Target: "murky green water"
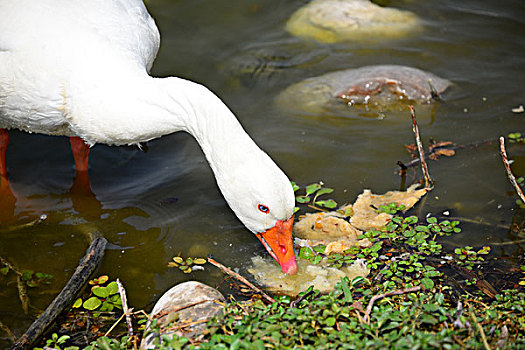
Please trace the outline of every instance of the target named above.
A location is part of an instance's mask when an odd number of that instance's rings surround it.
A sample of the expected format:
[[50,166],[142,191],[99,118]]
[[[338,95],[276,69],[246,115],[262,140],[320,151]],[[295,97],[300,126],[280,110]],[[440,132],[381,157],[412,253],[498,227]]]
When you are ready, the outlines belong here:
[[[377,114],[342,108],[323,115],[309,115],[277,110],[272,101],[281,89],[299,80],[331,71],[373,64],[401,64],[427,70],[454,82],[456,86],[443,96],[446,101],[432,107],[417,107],[417,114],[423,139],[448,140],[461,144],[496,138],[514,131],[523,131],[525,114],[514,114],[511,109],[525,103],[525,44],[523,40],[525,9],[522,1],[391,1],[387,3],[417,13],[425,22],[425,31],[418,36],[392,42],[324,44],[293,38],[283,30],[285,21],[304,1],[259,0],[202,1],[192,0],[168,1],[152,0],[147,3],[162,33],[162,47],[152,72],[157,76],[177,75],[203,83],[216,92],[232,109],[256,141],[274,158],[293,180],[303,185],[321,180],[336,189],[334,198],[340,202],[352,201],[366,187],[377,193],[399,188],[396,161],[410,160],[402,145],[414,142],[408,112],[389,112],[379,119]],[[82,231],[98,226],[111,243],[100,271],[122,280],[128,289],[130,303],[137,308],[144,307],[177,282],[193,278],[216,285],[223,277],[211,267],[189,276],[165,266],[173,255],[214,255],[219,261],[245,272],[251,256],[264,253],[264,248],[237,220],[221,197],[209,168],[197,144],[190,136],[180,133],[150,142],[147,154],[135,149],[98,145],[92,149],[90,175],[94,197],[86,198],[71,193],[74,172],[68,139],[12,132],[8,155],[11,184],[18,197],[17,212],[22,223],[43,213],[48,215],[47,223],[28,229],[0,233],[0,255],[22,268],[54,274],[53,284],[42,293],[42,289],[30,290],[31,316],[43,309],[66,282],[89,244]],[[506,178],[497,148],[494,144],[457,152],[456,156],[428,164],[436,186],[419,209],[421,215],[449,210],[455,216],[509,225],[516,213],[515,195]],[[466,224],[462,234],[450,239],[449,244],[478,245],[519,239],[504,228]],[[0,286],[0,320],[20,335],[32,320],[22,315],[15,285]],[[238,68],[254,50],[282,53],[284,62],[270,73],[240,74]],[[516,176],[525,175],[525,146],[507,146]],[[509,245],[495,249],[498,254],[517,254],[524,246]],[[8,343],[4,334],[0,332],[0,347]]]

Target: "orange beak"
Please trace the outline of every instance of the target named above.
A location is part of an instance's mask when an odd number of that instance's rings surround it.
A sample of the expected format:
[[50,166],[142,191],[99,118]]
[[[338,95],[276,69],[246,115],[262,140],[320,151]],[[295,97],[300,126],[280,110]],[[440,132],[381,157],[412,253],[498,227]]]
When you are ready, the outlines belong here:
[[283,272],[289,274],[295,274],[297,271],[297,265],[294,252],[292,232],[294,216],[291,217],[291,218],[285,221],[277,221],[275,226],[262,233],[257,233],[256,235],[274,259],[278,262],[281,267]]

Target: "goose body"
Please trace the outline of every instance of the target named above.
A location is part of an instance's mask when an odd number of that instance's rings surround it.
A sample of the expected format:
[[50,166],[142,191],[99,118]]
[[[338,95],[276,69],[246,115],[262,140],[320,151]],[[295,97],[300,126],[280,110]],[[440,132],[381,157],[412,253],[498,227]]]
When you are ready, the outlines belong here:
[[112,145],[125,145],[136,144],[179,131],[189,132],[198,141],[214,173],[217,183],[230,207],[249,230],[255,234],[287,273],[296,273],[296,266],[291,233],[293,220],[294,200],[293,190],[287,177],[264,151],[260,149],[247,134],[231,111],[216,95],[202,85],[176,77],[154,78],[148,74],[159,48],[160,38],[159,31],[141,0],[0,0],[0,129],[15,129],[43,134],[79,137],[89,146],[101,143]]

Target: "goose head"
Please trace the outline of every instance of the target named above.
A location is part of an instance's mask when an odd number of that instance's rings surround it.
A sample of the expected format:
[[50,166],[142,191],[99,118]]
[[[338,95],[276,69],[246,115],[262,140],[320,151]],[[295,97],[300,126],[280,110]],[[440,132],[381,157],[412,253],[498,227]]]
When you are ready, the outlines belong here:
[[258,238],[269,253],[279,264],[284,273],[294,274],[298,271],[294,253],[292,231],[294,218],[295,198],[293,189],[288,178],[266,153],[257,148],[254,152],[250,153],[250,158],[240,162],[235,162],[235,165],[226,172],[216,176],[219,187],[230,207],[242,223]]

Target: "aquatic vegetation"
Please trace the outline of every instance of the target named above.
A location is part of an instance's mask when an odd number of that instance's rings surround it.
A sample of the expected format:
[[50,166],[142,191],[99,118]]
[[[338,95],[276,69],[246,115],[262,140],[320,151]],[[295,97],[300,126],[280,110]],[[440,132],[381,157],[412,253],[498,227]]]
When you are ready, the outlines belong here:
[[179,269],[183,272],[187,274],[191,273],[196,266],[202,265],[206,263],[206,259],[202,258],[197,258],[189,257],[185,259],[179,256],[175,257],[173,257],[173,261],[168,263],[168,267],[175,267]]
[[513,133],[509,133],[508,136],[507,136],[510,143],[525,143],[525,135],[521,135],[523,134],[519,132],[515,132]]
[[122,303],[118,289],[117,283],[114,281],[107,283],[109,279],[108,275],[103,275],[88,282],[91,286],[92,284],[90,296],[84,299],[78,298],[74,303],[72,307],[73,309],[78,308],[82,308],[89,311],[100,311],[93,314],[96,318],[100,313],[98,312],[112,312],[115,308],[122,309]]
[[18,291],[18,299],[20,300],[24,314],[28,315],[30,302],[27,287],[33,288],[50,284],[53,277],[51,274],[40,272],[36,272],[32,270],[26,269],[21,270],[8,261],[4,258],[0,256],[0,279],[0,283],[5,283],[5,285],[15,284]]
[[377,284],[367,279],[357,278],[353,280],[344,279],[338,284],[336,290],[328,294],[322,294],[312,289],[306,291],[295,301],[283,296],[278,302],[268,305],[258,301],[249,304],[233,301],[227,305],[224,315],[210,324],[205,343],[193,344],[186,338],[161,338],[158,349],[180,348],[221,349],[263,349],[267,348],[284,349],[364,349],[394,348],[399,349],[419,348],[470,349],[482,348],[485,343],[507,349],[518,349],[525,344],[524,332],[525,326],[523,315],[525,294],[516,290],[504,291],[495,301],[486,304],[476,297],[462,303],[454,302],[442,291],[422,291],[392,296],[374,303],[367,322],[363,316],[363,308],[378,293]]
[[[296,195],[296,201],[301,204],[308,204],[310,203],[318,207],[322,207],[332,209],[337,207],[337,202],[332,199],[319,199],[320,195],[329,194],[334,191],[332,188],[324,187],[322,182],[310,184],[305,187],[305,193],[302,195]],[[297,192],[300,188],[295,182],[291,182],[295,193]],[[296,208],[296,212],[300,209]]]
[[[460,222],[427,217],[422,219],[412,216],[395,215],[389,223],[380,229],[366,231],[360,238],[369,240],[372,244],[366,248],[355,246],[342,253],[325,254],[325,246],[301,247],[298,260],[312,262],[318,266],[318,255],[334,269],[344,268],[361,258],[371,270],[368,277],[340,278],[331,292],[323,293],[313,287],[305,288],[297,297],[279,296],[274,303],[266,303],[258,297],[244,303],[231,298],[222,315],[210,320],[199,342],[175,335],[156,337],[157,349],[296,349],[364,349],[394,348],[399,349],[422,348],[467,349],[489,348],[519,349],[525,346],[525,292],[517,282],[519,278],[510,278],[494,296],[487,295],[479,285],[482,276],[477,280],[472,279],[459,288],[450,268],[471,271],[482,264],[489,263],[490,248],[459,247],[450,252],[439,242],[440,238],[461,233]],[[84,349],[100,349],[116,350],[132,348],[134,343],[129,336],[118,338],[100,337]],[[153,323],[149,329],[153,333],[161,327]],[[521,265],[513,277],[522,274],[525,268]]]
[[[49,348],[61,350],[61,346],[65,344],[70,338],[70,336],[66,335],[58,336],[56,332],[51,335],[51,338],[46,340],[46,349],[50,349]],[[63,349],[66,350],[78,350],[78,347],[67,347]],[[34,350],[44,350],[41,348],[34,348]]]

